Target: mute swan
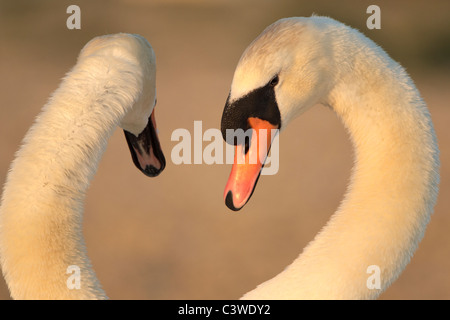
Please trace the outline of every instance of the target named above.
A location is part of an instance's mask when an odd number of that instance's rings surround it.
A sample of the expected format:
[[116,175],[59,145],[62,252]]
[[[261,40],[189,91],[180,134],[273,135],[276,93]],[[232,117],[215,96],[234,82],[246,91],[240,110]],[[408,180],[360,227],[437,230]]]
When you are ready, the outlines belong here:
[[[317,103],[331,107],[341,119],[352,139],[356,157],[350,184],[342,203],[326,225],[295,260],[281,273],[244,295],[242,299],[374,299],[395,280],[408,263],[423,236],[437,197],[439,180],[439,152],[429,111],[406,71],[373,42],[357,31],[330,18],[314,16],[307,18],[292,18],[282,19],[269,26],[246,49],[237,65],[221,122],[223,137],[228,129],[261,129],[286,128],[290,121]],[[233,210],[240,210],[249,199],[254,189],[264,161],[253,164],[234,164],[224,194],[226,205]],[[373,265],[379,268],[380,289],[367,285]],[[265,159],[266,150],[253,142],[259,131],[255,130],[246,157],[253,152],[264,152],[261,159]],[[245,153],[243,144],[235,143],[237,152]]]
[[[34,124],[27,133],[12,165],[4,187],[0,212],[0,251],[2,271],[13,299],[102,299],[107,298],[97,279],[87,255],[81,227],[84,197],[90,181],[95,173],[100,159],[116,126],[123,127],[134,163],[146,176],[156,176],[165,168],[165,161],[155,129],[154,107],[156,102],[155,79],[155,55],[149,43],[141,35],[117,34],[94,38],[82,49],[76,64],[53,94]],[[72,266],[78,267],[80,288],[67,286],[72,273]]]

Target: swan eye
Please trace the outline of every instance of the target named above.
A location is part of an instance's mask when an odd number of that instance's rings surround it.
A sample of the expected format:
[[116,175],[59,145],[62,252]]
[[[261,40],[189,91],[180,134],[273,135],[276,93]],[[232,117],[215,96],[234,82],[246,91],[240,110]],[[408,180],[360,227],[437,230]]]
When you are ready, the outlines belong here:
[[277,75],[270,81],[269,85],[270,83],[270,86],[275,87],[279,82],[279,76]]

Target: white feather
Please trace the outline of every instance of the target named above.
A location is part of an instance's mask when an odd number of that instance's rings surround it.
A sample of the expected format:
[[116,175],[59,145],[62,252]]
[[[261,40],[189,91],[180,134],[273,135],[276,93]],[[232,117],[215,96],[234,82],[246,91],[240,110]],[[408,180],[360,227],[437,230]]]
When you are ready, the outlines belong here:
[[[413,82],[400,65],[394,61],[376,44],[356,30],[329,18],[313,16],[309,18],[289,18],[278,21],[264,30],[245,51],[236,69],[231,88],[230,100],[236,100],[268,82],[275,74],[279,74],[279,82],[275,89],[276,98],[281,115],[281,125],[284,129],[292,119],[316,104],[331,106],[349,131],[355,150],[355,163],[350,185],[339,208],[324,228],[285,271],[245,295],[243,299],[364,299],[375,298],[397,278],[409,261],[423,236],[437,197],[439,180],[439,152],[433,127],[428,110]],[[381,286],[380,290],[367,288],[367,268],[372,265],[380,266],[381,273]]]
[[[143,131],[155,103],[155,55],[149,43],[140,35],[118,34],[94,38],[82,50],[75,65],[52,96],[23,140],[23,144],[13,162],[4,187],[0,212],[0,253],[2,270],[13,299],[102,299],[106,297],[96,277],[86,252],[82,231],[82,217],[85,194],[91,180],[97,169],[99,161],[114,130],[118,125],[135,134]],[[67,287],[67,268],[73,264],[81,269],[81,289],[71,289]]]

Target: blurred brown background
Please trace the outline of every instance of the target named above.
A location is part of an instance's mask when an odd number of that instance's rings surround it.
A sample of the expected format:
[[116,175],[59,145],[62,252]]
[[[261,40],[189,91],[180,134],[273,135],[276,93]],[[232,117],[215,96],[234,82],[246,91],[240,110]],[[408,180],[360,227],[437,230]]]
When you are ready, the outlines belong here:
[[[203,129],[219,128],[221,115],[236,64],[245,47],[269,24],[283,17],[294,16],[327,15],[359,29],[383,47],[396,60],[404,65],[416,83],[431,111],[441,149],[441,187],[437,206],[423,241],[411,262],[401,276],[380,298],[387,299],[450,299],[450,197],[450,135],[450,1],[260,1],[184,1],[180,0],[134,1],[17,1],[0,0],[0,7],[0,164],[0,185],[4,182],[9,165],[26,131],[63,76],[74,64],[79,51],[88,40],[97,35],[120,32],[138,33],[147,38],[154,48],[157,56],[157,119],[161,143],[169,164],[160,177],[152,179],[143,176],[133,165],[121,130],[117,130],[110,142],[88,194],[85,209],[84,229],[89,255],[104,289],[112,299],[235,299],[281,271],[293,261],[334,212],[346,188],[352,163],[351,147],[347,135],[336,116],[328,108],[315,107],[291,124],[280,139],[280,170],[276,176],[263,176],[249,204],[237,214],[226,209],[222,195],[231,167],[227,165],[175,165],[170,161],[171,150],[178,142],[171,142],[171,132],[179,127],[192,131],[194,120],[203,120]],[[68,30],[66,7],[75,3],[81,7],[81,30]],[[381,30],[367,30],[367,6],[377,4],[381,9]],[[10,299],[2,277],[0,283],[0,299]]]

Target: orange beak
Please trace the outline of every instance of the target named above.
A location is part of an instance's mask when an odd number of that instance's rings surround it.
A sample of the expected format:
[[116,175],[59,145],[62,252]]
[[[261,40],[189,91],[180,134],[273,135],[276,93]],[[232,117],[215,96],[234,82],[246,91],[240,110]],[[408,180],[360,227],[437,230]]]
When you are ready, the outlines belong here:
[[278,129],[278,126],[274,126],[268,121],[253,117],[249,117],[247,122],[253,130],[249,147],[247,151],[245,143],[237,145],[235,150],[235,154],[233,167],[224,191],[224,199],[226,204],[231,210],[236,211],[240,210],[249,200],[254,190],[269,151],[273,138],[272,129]]

